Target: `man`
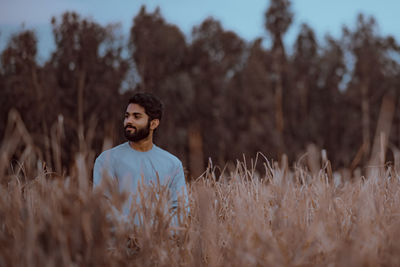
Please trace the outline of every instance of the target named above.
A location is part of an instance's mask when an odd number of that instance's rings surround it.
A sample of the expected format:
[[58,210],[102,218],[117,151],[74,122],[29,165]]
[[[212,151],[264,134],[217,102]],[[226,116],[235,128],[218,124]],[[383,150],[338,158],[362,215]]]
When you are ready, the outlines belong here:
[[[168,186],[170,197],[170,204],[172,208],[177,208],[178,195],[182,193],[187,201],[187,196],[185,180],[182,164],[178,158],[166,151],[160,148],[153,143],[153,135],[160,123],[162,115],[162,104],[156,97],[148,93],[136,93],[129,101],[126,109],[124,123],[125,136],[128,141],[111,149],[105,151],[96,159],[93,174],[93,179],[94,187],[98,186],[101,182],[103,177],[107,176],[118,183],[119,190],[124,191],[128,191],[130,197],[137,192],[137,185],[143,181],[147,184],[160,182],[160,184]],[[131,197],[123,209],[123,215],[128,215],[130,206],[132,200]]]

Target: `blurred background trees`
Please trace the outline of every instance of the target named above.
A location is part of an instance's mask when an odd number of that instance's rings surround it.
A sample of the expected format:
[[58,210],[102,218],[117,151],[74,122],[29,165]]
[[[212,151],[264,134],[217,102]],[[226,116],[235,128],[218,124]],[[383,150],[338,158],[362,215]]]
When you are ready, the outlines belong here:
[[[50,170],[64,174],[72,162],[75,153],[94,149],[89,162],[104,149],[124,141],[122,131],[123,112],[130,95],[137,91],[153,92],[161,98],[165,106],[165,113],[156,141],[162,147],[177,155],[193,176],[199,176],[210,159],[222,167],[227,163],[233,163],[244,154],[250,158],[261,152],[269,158],[278,159],[285,153],[292,162],[305,153],[308,144],[312,143],[321,149],[326,149],[334,167],[357,166],[366,163],[370,157],[382,102],[385,96],[393,101],[398,111],[400,93],[399,47],[394,37],[380,37],[373,18],[358,16],[355,29],[344,28],[340,40],[327,36],[323,43],[319,43],[310,25],[302,25],[293,47],[283,43],[283,36],[289,28],[294,17],[288,0],[272,0],[265,14],[265,28],[272,47],[263,46],[262,38],[248,43],[235,33],[224,29],[219,21],[209,17],[193,29],[191,36],[185,36],[178,27],[165,21],[159,9],[151,13],[143,7],[133,20],[128,43],[124,42],[116,25],[103,26],[91,20],[70,12],[51,20],[56,47],[47,61],[40,65],[37,60],[37,40],[33,31],[25,30],[14,35],[1,53],[0,78],[0,139],[4,137],[9,110],[16,109],[20,114],[36,145],[44,152],[43,159]],[[400,145],[400,112],[395,112],[390,133],[388,158]]]

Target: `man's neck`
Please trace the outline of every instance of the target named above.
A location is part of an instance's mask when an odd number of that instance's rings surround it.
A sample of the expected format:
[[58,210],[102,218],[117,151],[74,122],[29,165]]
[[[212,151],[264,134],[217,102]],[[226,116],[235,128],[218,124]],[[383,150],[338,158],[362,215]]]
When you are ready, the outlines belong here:
[[153,146],[152,138],[148,138],[144,139],[139,141],[140,142],[135,142],[129,141],[129,143],[130,147],[137,151],[144,152],[151,150]]

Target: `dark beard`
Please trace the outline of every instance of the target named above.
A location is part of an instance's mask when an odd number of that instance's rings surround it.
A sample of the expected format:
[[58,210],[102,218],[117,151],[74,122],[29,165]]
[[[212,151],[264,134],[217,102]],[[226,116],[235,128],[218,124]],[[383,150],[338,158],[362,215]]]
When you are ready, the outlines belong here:
[[140,128],[141,129],[135,128],[137,130],[133,133],[130,133],[127,129],[127,127],[125,127],[125,131],[124,132],[126,139],[132,142],[137,142],[142,140],[148,137],[150,132],[150,121],[147,126],[148,127]]

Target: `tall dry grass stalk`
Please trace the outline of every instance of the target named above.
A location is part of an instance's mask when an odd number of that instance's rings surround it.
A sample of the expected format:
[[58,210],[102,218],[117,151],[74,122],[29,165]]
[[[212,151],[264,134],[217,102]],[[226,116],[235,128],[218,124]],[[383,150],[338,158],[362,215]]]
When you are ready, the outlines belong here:
[[[132,206],[131,219],[126,222],[112,216],[111,204],[118,209],[124,201],[127,195],[120,194],[111,182],[93,192],[90,184],[91,152],[80,151],[68,177],[61,177],[47,168],[43,162],[43,155],[34,146],[17,114],[10,113],[12,121],[1,147],[0,176],[0,266],[311,266],[400,266],[400,179],[392,167],[380,168],[379,175],[367,177],[354,177],[349,180],[334,179],[325,153],[318,170],[315,162],[320,160],[314,156],[309,156],[309,167],[298,164],[290,169],[284,156],[280,164],[264,161],[265,174],[257,174],[254,167],[239,162],[234,170],[217,177],[211,165],[201,177],[189,185],[190,213],[182,201],[174,214],[167,211],[167,192],[162,185],[144,186],[139,190],[138,203]],[[58,157],[61,150],[52,149]],[[61,170],[64,166],[55,165],[56,170]]]

